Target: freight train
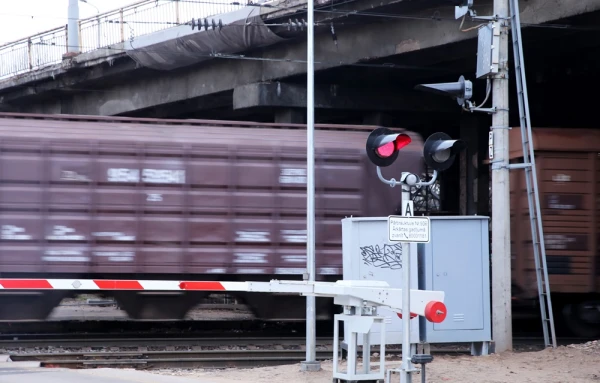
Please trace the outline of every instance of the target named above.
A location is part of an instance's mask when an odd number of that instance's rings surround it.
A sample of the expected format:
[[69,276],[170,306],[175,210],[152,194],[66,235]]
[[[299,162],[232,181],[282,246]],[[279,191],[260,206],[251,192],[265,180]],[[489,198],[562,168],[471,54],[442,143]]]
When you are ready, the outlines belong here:
[[[156,279],[163,280],[267,281],[273,279],[302,279],[306,263],[306,131],[304,125],[194,120],[169,120],[53,115],[0,114],[0,278]],[[569,133],[534,129],[550,280],[556,310],[575,334],[600,335],[599,307],[600,275],[596,190],[600,185],[599,135],[590,131]],[[376,169],[368,160],[365,149],[366,139],[373,126],[317,125],[315,133],[316,239],[317,280],[334,281],[342,278],[341,219],[348,216],[385,216],[398,213],[401,193],[378,180]],[[531,305],[537,299],[523,174],[513,170],[512,181],[513,301]],[[133,319],[180,319],[208,293],[196,292],[167,293],[107,291]],[[45,319],[70,291],[38,291],[0,292],[0,320]],[[302,320],[305,316],[305,297],[270,294],[236,293],[236,299],[246,303],[258,318],[274,320]],[[423,140],[416,132],[394,129],[409,135],[413,142],[402,150],[394,164],[382,170],[387,178],[397,177],[402,170],[422,174],[426,171],[422,158]],[[334,309],[331,299],[317,298],[317,318],[330,318]],[[519,130],[511,131],[511,159],[519,161]]]
[[[600,337],[600,222],[598,218],[600,211],[600,131],[589,129],[536,128],[532,130],[536,162],[547,264],[553,308],[558,324],[576,335],[588,337]],[[513,295],[513,302],[520,307],[536,302],[538,292],[532,246],[525,178],[522,171],[511,171],[511,224]],[[520,128],[511,129],[509,136],[510,159],[514,162],[523,162]]]
[[[66,278],[249,281],[267,281],[273,279],[302,279],[306,264],[306,131],[303,126],[216,121],[186,121],[69,116],[0,114],[0,278]],[[347,216],[389,215],[395,213],[402,194],[380,182],[365,153],[365,138],[374,127],[318,125],[315,134],[316,242],[317,280],[332,281],[340,279],[342,265],[340,220]],[[200,292],[162,293],[120,291],[110,293],[129,317],[139,319],[180,319],[206,295]],[[43,319],[70,293],[63,291],[24,291],[16,295],[0,291],[0,320]],[[305,297],[238,292],[237,298],[247,304],[257,317],[282,320],[305,318]],[[385,169],[385,174],[399,175],[401,170],[421,173],[423,142],[418,134],[407,132],[413,140],[394,165]],[[328,318],[333,307],[331,299],[317,298],[318,318]]]

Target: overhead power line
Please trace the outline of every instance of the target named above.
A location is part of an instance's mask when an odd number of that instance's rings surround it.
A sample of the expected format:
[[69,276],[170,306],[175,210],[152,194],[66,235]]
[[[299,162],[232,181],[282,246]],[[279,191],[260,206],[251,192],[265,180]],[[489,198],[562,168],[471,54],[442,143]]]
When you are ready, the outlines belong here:
[[[456,22],[455,18],[440,16],[436,9],[430,16],[417,16],[413,14],[371,12],[367,11],[349,10],[336,10],[335,7],[351,2],[347,1],[342,3],[337,3],[333,5],[323,5],[315,8],[315,13],[326,13],[344,16],[359,16],[420,21],[449,22]],[[549,29],[562,29],[588,31],[600,31],[600,25],[579,25],[552,23],[537,24],[533,23],[520,23],[524,27],[531,27]],[[286,6],[278,6],[267,4],[248,4],[236,1],[226,3],[206,0],[178,0],[181,2],[199,4],[227,6],[252,6],[285,10],[290,8]],[[125,24],[173,25],[171,26],[189,25],[192,18],[183,22],[176,22],[165,20],[152,21],[140,20],[123,20],[124,25]],[[42,15],[15,13],[0,12],[1,16],[53,19],[68,21],[69,17],[61,17]],[[114,15],[115,19],[111,20],[106,14],[101,14],[96,16],[91,16],[90,19],[103,19],[120,25],[120,20]],[[209,15],[200,18],[217,18],[219,14]],[[465,22],[480,23],[479,21],[465,19]],[[298,7],[297,10],[305,10],[305,7]],[[282,15],[281,18],[287,17]]]

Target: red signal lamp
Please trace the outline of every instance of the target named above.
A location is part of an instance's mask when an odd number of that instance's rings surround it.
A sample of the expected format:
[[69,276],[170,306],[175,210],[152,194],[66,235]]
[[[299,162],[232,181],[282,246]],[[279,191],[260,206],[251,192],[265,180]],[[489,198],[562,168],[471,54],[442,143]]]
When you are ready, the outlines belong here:
[[367,139],[366,147],[367,155],[371,162],[378,166],[383,167],[391,165],[397,158],[399,151],[412,142],[411,138],[406,134],[394,134],[390,129],[384,128],[377,128],[371,133]]
[[375,151],[378,156],[382,158],[387,158],[393,155],[393,154],[409,144],[412,141],[409,135],[403,134],[398,134],[394,141],[386,143],[381,146],[377,147]]

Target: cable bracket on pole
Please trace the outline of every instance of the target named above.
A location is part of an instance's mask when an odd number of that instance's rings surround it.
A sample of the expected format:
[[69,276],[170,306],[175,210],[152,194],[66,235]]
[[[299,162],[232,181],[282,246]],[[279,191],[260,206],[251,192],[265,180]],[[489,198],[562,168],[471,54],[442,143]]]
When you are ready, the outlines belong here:
[[509,169],[509,164],[502,160],[498,160],[496,161],[492,161],[490,162],[492,171],[493,170],[496,170]]

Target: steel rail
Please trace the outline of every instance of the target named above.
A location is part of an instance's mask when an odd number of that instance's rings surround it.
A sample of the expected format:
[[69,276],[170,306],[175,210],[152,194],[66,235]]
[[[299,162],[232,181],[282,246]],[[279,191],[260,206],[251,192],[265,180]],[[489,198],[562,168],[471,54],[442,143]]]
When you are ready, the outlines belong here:
[[[212,350],[183,352],[179,351],[161,352],[115,352],[93,353],[62,353],[40,354],[10,354],[11,361],[33,361],[40,362],[41,367],[86,368],[105,367],[142,367],[146,369],[155,368],[191,367],[202,368],[219,368],[248,366],[252,367],[298,363],[305,359],[305,349],[296,350]],[[331,359],[333,352],[331,348],[316,350],[316,359],[320,361]],[[469,354],[467,350],[444,349],[432,350],[432,354]],[[385,351],[387,355],[396,357],[401,353],[401,349]]]
[[[50,346],[66,348],[107,347],[161,347],[202,346],[207,347],[228,346],[232,345],[239,346],[278,346],[299,345],[303,340],[302,336],[294,337],[194,337],[175,338],[171,337],[167,334],[165,337],[115,338],[92,337],[80,338],[75,337],[67,338],[70,334],[65,334],[65,338],[45,339],[30,339],[0,340],[0,348],[38,348]],[[317,345],[331,345],[331,337],[317,337]]]
[[[196,347],[249,346],[300,346],[304,338],[301,334],[297,336],[287,337],[274,337],[270,336],[260,337],[253,336],[193,337],[175,337],[171,334],[166,334],[162,337],[155,334],[151,337],[109,337],[117,334],[112,334],[108,337],[86,334],[75,336],[71,334],[52,334],[56,336],[48,339],[36,339],[34,333],[32,338],[19,339],[16,335],[14,339],[6,339],[0,340],[0,349],[19,349],[53,347],[58,347],[64,349],[91,348],[116,348],[121,347],[125,348],[138,347]],[[515,344],[525,346],[537,346],[544,339],[540,336],[520,336],[512,338]],[[558,339],[561,346],[575,343],[582,343],[595,339],[576,337],[564,337]],[[332,345],[332,337],[324,336],[316,338],[317,346]],[[432,344],[433,347],[468,346],[468,343],[453,343],[451,344]],[[9,338],[10,334],[1,334]],[[389,350],[395,346],[388,346]]]

